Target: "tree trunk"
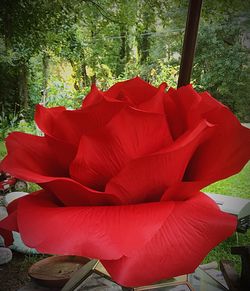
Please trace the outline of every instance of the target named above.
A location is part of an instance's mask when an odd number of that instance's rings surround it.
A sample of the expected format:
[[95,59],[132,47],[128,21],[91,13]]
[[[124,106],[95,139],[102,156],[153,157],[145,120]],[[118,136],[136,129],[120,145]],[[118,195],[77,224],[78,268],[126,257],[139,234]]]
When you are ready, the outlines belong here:
[[73,69],[74,87],[74,88],[76,91],[80,91],[86,86],[90,84],[86,69],[86,63],[83,55],[81,58],[81,63],[77,62],[75,62],[71,59],[69,59],[69,61]]
[[88,77],[86,68],[87,64],[86,64],[84,51],[82,49],[81,56],[82,63],[81,66],[81,74],[82,84],[82,88],[83,88],[89,85],[90,81],[89,83],[89,77]]
[[27,63],[28,62],[22,61],[19,67],[19,98],[21,106],[21,108],[25,110],[25,112],[28,108],[29,97],[28,90],[28,79],[29,71]]
[[124,70],[126,64],[129,60],[130,54],[129,56],[130,47],[129,49],[128,36],[128,32],[127,32],[125,27],[124,26],[120,26],[120,43],[119,58],[119,62],[117,65],[117,67],[116,72],[118,76],[125,71]]
[[148,30],[145,30],[143,33],[142,37],[141,48],[141,57],[140,61],[142,65],[143,64],[147,61],[147,59],[149,56],[150,42],[148,32]]
[[96,74],[94,74],[91,78],[91,84],[95,84],[96,82]]
[[140,62],[141,64],[145,64],[149,56],[150,44],[150,35],[149,35],[152,24],[152,19],[153,17],[149,11],[144,11],[142,16],[143,24],[143,29],[142,36],[141,34],[138,38],[138,45],[140,52]]
[[1,13],[3,17],[2,18],[2,24],[3,34],[5,46],[6,51],[6,53],[8,49],[11,48],[11,40],[13,32],[12,25],[12,19],[11,14],[13,3],[10,2],[12,1],[4,1],[2,4],[1,9],[3,9],[2,13]]
[[82,86],[83,88],[87,86],[89,83],[89,81],[86,69],[86,64],[87,63],[83,62],[81,68],[82,82]]
[[[91,57],[93,58],[93,64],[94,74],[95,75],[91,76],[90,80],[91,78],[91,85],[94,84],[96,84],[96,81],[97,77],[95,72],[97,71],[96,69],[97,65],[97,61],[95,56]],[[91,29],[91,37],[93,41],[96,35],[96,28],[93,23],[92,26],[93,29]]]
[[43,87],[41,92],[42,96],[42,102],[44,106],[46,105],[46,101],[48,97],[48,87],[49,69],[49,56],[45,51],[43,54],[42,64],[43,82]]
[[74,79],[74,89],[77,91],[81,90],[80,89],[80,85],[79,74],[78,70],[79,72],[78,65],[72,60],[74,59],[70,58],[68,59],[70,63],[73,70],[73,74],[72,76]]
[[123,62],[124,62],[126,54],[126,33],[124,29],[125,28],[121,28],[120,33],[121,42],[120,51],[120,61]]

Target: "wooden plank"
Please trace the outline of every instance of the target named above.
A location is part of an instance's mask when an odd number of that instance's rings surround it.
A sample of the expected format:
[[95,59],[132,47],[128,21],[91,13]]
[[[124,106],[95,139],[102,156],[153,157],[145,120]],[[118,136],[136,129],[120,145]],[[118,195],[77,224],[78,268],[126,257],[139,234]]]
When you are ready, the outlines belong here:
[[222,272],[226,282],[228,286],[230,291],[240,291],[240,279],[238,274],[237,274],[231,261],[225,260],[221,260],[220,264],[220,268]]

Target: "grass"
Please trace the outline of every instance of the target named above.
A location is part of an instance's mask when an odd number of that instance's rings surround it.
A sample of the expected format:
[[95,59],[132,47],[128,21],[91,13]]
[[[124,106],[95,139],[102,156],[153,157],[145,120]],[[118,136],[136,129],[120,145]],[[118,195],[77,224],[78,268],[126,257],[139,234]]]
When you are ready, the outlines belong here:
[[6,149],[5,145],[3,141],[0,141],[0,159],[2,159],[6,154]]
[[[250,199],[250,161],[240,173],[224,180],[215,183],[203,189],[204,192],[217,193],[221,194]],[[230,253],[230,248],[233,246],[250,245],[250,231],[248,230],[247,234],[240,234],[236,233],[213,249],[206,257],[203,262],[205,263],[213,261],[219,262],[222,258],[231,260],[236,264],[236,268],[239,272],[240,268],[240,258],[237,256],[232,256]],[[6,150],[3,142],[0,142],[0,159],[6,154]],[[38,189],[38,186],[32,183],[29,188],[30,192]]]
[[224,194],[226,195],[249,199],[250,197],[250,163],[248,163],[240,173],[233,176],[210,185],[204,189],[202,189],[206,192]]
[[[203,190],[204,192],[217,193],[237,197],[243,198],[250,199],[250,161],[243,169],[240,173],[224,180],[215,183],[210,185]],[[229,238],[221,243],[210,252],[205,259],[203,263],[209,263],[207,262],[215,261],[219,262],[222,258],[230,260],[234,262],[237,270],[239,273],[241,264],[239,256],[231,255],[231,246],[237,246],[250,245],[250,230],[245,234],[241,234],[235,233]]]
[[222,242],[211,251],[210,252],[203,261],[203,263],[207,263],[210,262],[215,261],[219,263],[220,260],[223,259],[229,260],[233,262],[237,271],[240,272],[241,270],[241,260],[239,256],[231,255],[231,247],[236,246],[245,246],[250,244],[250,231],[248,230],[247,234],[241,234],[235,233],[230,237],[226,240]]

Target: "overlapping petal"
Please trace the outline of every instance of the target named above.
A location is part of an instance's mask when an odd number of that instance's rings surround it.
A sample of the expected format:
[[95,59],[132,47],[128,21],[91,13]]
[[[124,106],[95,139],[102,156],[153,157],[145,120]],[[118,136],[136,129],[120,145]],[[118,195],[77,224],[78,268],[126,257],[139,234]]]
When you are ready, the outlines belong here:
[[72,178],[89,187],[99,190],[104,190],[105,186],[109,179],[115,175],[131,160],[147,154],[152,153],[172,143],[172,138],[169,132],[163,115],[145,112],[127,107],[113,118],[102,131],[98,131],[90,136],[83,136],[81,140],[76,158],[72,163],[70,167],[70,174]]
[[86,95],[82,102],[82,108],[84,108],[84,109],[89,106],[91,106],[97,104],[103,100],[104,96],[101,91],[100,92],[95,84],[92,84],[90,92]]
[[250,158],[250,138],[249,129],[243,127],[232,113],[226,107],[222,107],[218,109],[207,113],[207,119],[211,122],[218,125],[214,133],[213,137],[199,147],[199,148],[192,158],[188,167],[187,168],[184,180],[187,181],[195,181],[204,180],[208,181],[208,184],[235,174],[240,171]]
[[37,106],[35,120],[46,136],[40,137],[18,133],[11,134],[7,141],[8,155],[1,164],[1,168],[22,179],[38,183],[44,189],[13,202],[9,207],[9,217],[0,223],[0,229],[8,235],[10,230],[19,230],[23,240],[29,246],[46,253],[79,255],[101,259],[114,280],[126,286],[136,286],[148,284],[164,278],[191,272],[211,249],[234,232],[236,227],[236,218],[220,211],[214,202],[199,192],[204,186],[238,172],[250,158],[250,136],[249,129],[244,128],[228,109],[206,93],[199,94],[189,85],[175,90],[171,88],[165,93],[166,83],[156,88],[138,78],[118,83],[105,92],[100,92],[94,84],[79,110],[67,110],[63,107],[49,108]]
[[[163,223],[171,213],[173,206],[173,202],[161,203],[156,203],[120,206],[78,207],[62,207],[56,201],[52,195],[43,191],[24,197],[18,204],[17,218],[18,222],[18,227],[23,240],[28,246],[33,247],[42,252],[47,252],[57,254],[73,254],[96,258],[109,259],[117,259],[134,251],[140,248],[151,239],[154,234],[161,228]],[[2,220],[0,226],[8,228]]]
[[[216,181],[222,179],[239,172],[249,159],[250,153],[250,137],[249,130],[241,125],[237,119],[228,108],[213,98],[209,93],[205,92],[200,94],[195,91],[190,84],[175,90],[171,88],[168,92],[165,101],[166,116],[169,122],[169,126],[172,134],[175,139],[183,134],[198,123],[204,118],[209,122],[216,125],[216,129],[210,139],[201,145],[194,154],[186,171],[184,181],[198,181],[201,185],[201,181],[205,181],[204,186]],[[178,113],[178,118],[173,117]]]
[[77,146],[83,134],[91,134],[97,129],[102,127],[110,121],[125,105],[125,103],[114,100],[110,100],[107,98],[103,98],[98,102],[90,106],[83,107],[82,109],[72,110],[63,110],[61,109],[59,113],[54,115],[54,108],[46,108],[40,105],[36,106],[35,120],[40,129],[47,135],[59,140],[69,143],[75,146]]
[[[47,252],[57,254],[73,254],[102,259],[102,262],[114,280],[125,286],[132,286],[145,285],[157,280],[178,275],[192,272],[208,252],[222,240],[228,237],[235,231],[237,219],[233,216],[221,212],[214,202],[201,193],[188,200],[179,202],[163,202],[131,205],[116,207],[60,207],[50,194],[42,191],[22,198],[19,202],[17,215],[18,227],[24,241],[28,246],[33,247],[42,252]],[[5,221],[1,221],[0,227],[9,228]],[[145,274],[142,270],[147,270],[147,277]],[[175,254],[178,249],[178,256]]]
[[[176,139],[187,130],[193,127],[203,119],[207,119],[207,113],[217,109],[223,107],[223,105],[213,98],[207,93],[200,94],[194,90],[191,84],[181,87],[177,89],[170,88],[166,94],[164,100],[166,116],[173,138]],[[209,122],[213,123],[212,121],[208,120]],[[178,116],[178,118],[175,117]]]
[[[178,275],[192,273],[211,249],[215,247],[219,242],[227,238],[235,231],[237,220],[234,216],[221,212],[212,200],[203,194],[199,194],[188,200],[174,203],[174,207],[162,226],[152,239],[139,249],[127,256],[125,256],[118,260],[102,260],[102,264],[106,267],[107,271],[111,274],[113,279],[124,286],[136,286],[147,285],[165,278],[171,278]],[[146,269],[146,276],[144,271]]]
[[68,176],[68,170],[69,164],[76,153],[64,143],[60,143],[60,147],[58,147],[58,143],[46,137],[41,137],[19,132],[11,133],[6,140],[6,145],[8,150],[8,154],[2,162],[1,167],[2,169],[7,171],[18,178],[37,183],[41,182],[44,176],[55,176],[59,177],[64,176]]
[[141,103],[145,102],[153,97],[157,94],[158,89],[150,84],[139,77],[136,77],[126,81],[118,82],[110,88],[105,92],[104,91],[105,96],[119,100],[123,100],[135,106],[140,104]]
[[164,100],[167,98],[167,94],[165,92],[167,85],[166,83],[162,83],[159,87],[157,92],[154,96],[139,104],[137,107],[138,108],[145,111],[157,113],[165,114]]
[[122,204],[122,203],[118,195],[106,192],[97,191],[83,185],[72,179],[68,178],[47,177],[46,181],[39,183],[42,188],[47,190],[54,194],[64,205],[69,206],[88,206],[93,205],[91,206],[113,205],[118,205]]
[[58,141],[57,139],[51,138],[48,136],[41,137],[23,133],[21,132],[16,132],[9,135],[6,140],[6,146],[9,152],[12,153],[17,149],[21,149],[26,152],[32,152],[33,155],[40,156],[47,160],[51,160],[56,166],[61,168],[68,172],[69,165],[75,157],[76,153],[76,148],[70,144],[63,141]]
[[106,187],[106,191],[110,193],[114,193],[120,197],[124,204],[129,203],[139,203],[155,201],[159,201],[167,188],[181,181],[185,172],[188,163],[197,147],[209,137],[213,132],[213,125],[210,124],[203,120],[196,128],[188,132],[180,138],[173,144],[162,150],[151,155],[148,155],[130,162],[115,176],[110,180]]
[[74,157],[75,151],[71,148],[69,144],[58,141],[46,136],[44,137],[35,136],[28,134],[15,132],[9,135],[9,136],[6,140],[6,145],[8,149],[9,153],[1,163],[1,168],[9,172],[16,177],[28,181],[40,184],[44,188],[52,192],[64,205],[113,205],[120,204],[120,200],[115,195],[99,192],[84,186],[69,178],[68,172],[70,163]]
[[[50,191],[65,205],[69,205],[73,206],[80,205],[118,205],[121,203],[119,198],[112,194],[105,193],[93,190],[85,186],[70,178],[58,176],[58,170],[55,174],[51,171],[54,169],[50,169],[51,159],[48,164],[47,162],[42,163],[31,155],[25,155],[22,150],[17,150],[12,154],[8,155],[2,163],[2,169],[8,169],[10,173],[21,179],[36,183],[46,189]],[[39,163],[39,167],[37,166]]]

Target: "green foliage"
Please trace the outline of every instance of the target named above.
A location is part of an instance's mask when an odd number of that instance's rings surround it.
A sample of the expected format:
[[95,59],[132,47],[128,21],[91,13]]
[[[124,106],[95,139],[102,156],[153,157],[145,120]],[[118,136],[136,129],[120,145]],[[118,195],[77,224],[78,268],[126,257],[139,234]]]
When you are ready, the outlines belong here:
[[222,242],[209,253],[204,260],[203,263],[208,263],[213,261],[217,261],[219,263],[221,259],[229,260],[232,261],[235,266],[236,270],[240,273],[241,269],[241,261],[240,256],[236,256],[231,254],[231,247],[240,246],[245,246],[249,245],[250,237],[250,231],[248,230],[249,231],[245,234],[235,233],[230,237],[226,240]]
[[10,114],[7,116],[3,110],[2,113],[0,116],[0,130],[1,128],[0,135],[0,140],[2,140],[6,137],[9,132],[13,131],[18,121],[18,116],[14,110],[14,113]]
[[250,89],[249,76],[250,70],[247,64],[249,60],[249,49],[242,46],[241,39],[240,24],[228,22],[228,20],[223,19],[223,22],[210,26],[207,22],[201,26],[193,75],[194,81],[202,90],[208,90],[219,100],[231,108],[231,110],[236,113],[241,120],[249,121],[250,119],[249,111],[250,97],[248,93]]
[[[156,85],[166,81],[171,86],[176,87],[177,82],[188,1],[184,0],[141,0],[123,1],[105,0],[99,1],[57,0],[53,1],[37,0],[1,0],[0,5],[0,124],[0,159],[7,153],[2,140],[12,131],[16,130],[33,133],[37,131],[33,121],[34,105],[41,102],[46,106],[63,106],[76,109],[81,103],[82,98],[88,93],[91,83],[96,82],[101,89],[106,89],[118,81],[131,78],[138,75]],[[216,98],[229,106],[237,115],[241,121],[250,122],[249,46],[245,40],[250,26],[249,1],[231,0],[218,1],[212,0],[204,0],[196,53],[193,70],[192,82],[199,90],[208,90]],[[205,191],[225,194],[248,198],[250,186],[248,177],[250,173],[249,163],[240,174],[206,187]],[[229,253],[232,245],[249,243],[250,237],[249,231],[247,235],[233,236],[213,250],[205,260],[205,262],[227,258],[235,260]],[[37,191],[37,186],[32,184],[29,191]]]
[[29,122],[25,120],[23,114],[19,112],[18,113],[14,110],[11,114],[7,115],[6,115],[4,110],[2,110],[2,112],[0,116],[0,141],[4,140],[10,132],[17,131],[29,133],[36,133],[36,129],[34,121]]
[[[117,81],[127,79],[138,75],[156,85],[165,82],[175,87],[177,82],[188,3],[184,0],[152,1],[141,0],[125,1],[119,0],[87,1],[67,0],[63,1],[25,0],[3,0],[0,4],[0,86],[1,106],[9,123],[13,118],[13,109],[17,114],[21,111],[27,122],[33,120],[34,104],[41,103],[47,106],[63,105],[70,108],[78,107],[82,98],[89,90],[91,83],[96,82],[100,88],[106,89]],[[244,40],[250,24],[247,1],[208,1],[204,1],[192,81],[198,89],[210,91],[212,95],[227,105],[237,114],[241,121],[249,121],[249,73],[249,48]]]
[[25,133],[36,134],[38,133],[38,131],[36,127],[34,122],[28,122],[24,119],[21,119],[14,128],[14,131],[25,132]]

